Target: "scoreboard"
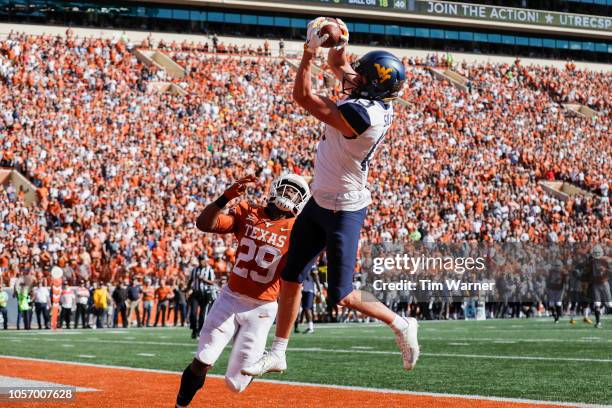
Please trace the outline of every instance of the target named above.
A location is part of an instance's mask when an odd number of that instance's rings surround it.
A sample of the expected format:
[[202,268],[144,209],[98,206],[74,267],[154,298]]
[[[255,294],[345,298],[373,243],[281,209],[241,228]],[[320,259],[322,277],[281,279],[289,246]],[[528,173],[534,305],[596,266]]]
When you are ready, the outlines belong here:
[[407,9],[414,8],[415,0],[310,0],[312,1],[316,1],[320,3],[327,3],[347,5],[351,5],[369,7],[381,8],[402,9]]
[[[419,16],[434,16],[486,21],[494,23],[507,23],[566,28],[607,32],[612,36],[612,18],[605,16],[599,16],[554,12],[550,11],[475,4],[459,3],[447,1],[401,0],[288,0],[283,3],[321,5],[325,5],[366,10],[403,13]],[[271,0],[265,0],[265,2],[274,2]]]
[[402,10],[409,9],[414,9],[416,2],[415,0],[308,0],[313,1],[320,3],[326,3],[347,5],[356,6],[360,6],[372,8],[393,9],[398,9]]

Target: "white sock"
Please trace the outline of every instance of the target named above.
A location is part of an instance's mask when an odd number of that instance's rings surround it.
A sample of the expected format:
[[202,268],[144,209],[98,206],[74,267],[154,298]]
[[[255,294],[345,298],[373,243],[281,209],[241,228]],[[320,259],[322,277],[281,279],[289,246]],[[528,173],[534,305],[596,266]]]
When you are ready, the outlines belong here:
[[309,323],[308,321],[308,329],[313,331],[314,329],[314,324],[311,320]]
[[398,315],[396,314],[394,319],[389,326],[390,326],[393,331],[397,333],[402,331],[408,327],[408,325],[407,321]]
[[283,338],[275,336],[271,347],[271,352],[280,355],[284,355],[288,345],[288,339]]

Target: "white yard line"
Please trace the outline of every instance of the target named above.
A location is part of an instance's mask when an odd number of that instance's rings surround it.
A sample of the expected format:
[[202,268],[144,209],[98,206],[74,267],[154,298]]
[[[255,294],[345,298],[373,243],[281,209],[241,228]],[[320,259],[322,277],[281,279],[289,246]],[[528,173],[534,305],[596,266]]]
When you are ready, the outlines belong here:
[[529,361],[533,360],[540,361],[550,361],[573,362],[587,362],[608,363],[612,363],[612,359],[579,358],[564,358],[554,357],[532,356],[518,356],[508,355],[504,356],[500,355],[488,355],[466,354],[444,353],[421,353],[421,355],[435,357],[449,357],[462,358],[485,359],[514,360],[525,360]]
[[[612,338],[590,337],[578,337],[574,339],[544,338],[520,338],[512,337],[511,341],[521,343],[608,343],[612,343]],[[479,337],[475,338],[467,337],[435,337],[421,336],[426,341],[439,341],[446,342],[450,341],[463,342],[502,342],[506,341],[506,337]],[[372,341],[389,341],[394,339],[391,331],[385,335],[379,335],[375,336],[367,335],[350,335],[352,336],[343,335],[342,339],[356,339]],[[54,333],[46,332],[18,333],[16,332],[8,333],[10,337],[2,337],[0,334],[0,339],[11,339],[11,341],[19,341],[25,335],[28,337],[36,337],[36,335],[45,336]],[[319,333],[319,337],[326,338],[333,337],[333,333]],[[56,335],[70,334],[74,334],[74,332],[57,332]],[[93,335],[97,333],[91,331],[82,333],[86,335]],[[166,339],[172,338],[168,336],[157,336],[155,338]],[[134,336],[124,337],[125,340],[135,340]],[[583,336],[586,333],[573,333],[579,336]],[[109,331],[102,331],[97,334],[109,333]],[[437,329],[433,329],[428,331],[440,332]],[[363,334],[367,330],[357,330]],[[159,345],[166,345],[160,341]]]
[[[547,361],[578,362],[587,362],[612,363],[612,359],[578,358],[552,357],[535,356],[501,355],[458,354],[456,353],[425,353],[421,353],[421,356],[436,357],[464,358],[481,359],[508,360]],[[296,348],[290,347],[287,351],[309,352],[338,353],[347,353],[351,354],[355,353],[364,354],[401,355],[400,351],[355,350],[324,349],[320,348]]]
[[[594,343],[598,342],[605,343],[612,343],[612,339],[587,340],[582,338],[572,339],[545,338],[533,339],[527,339],[515,338],[513,337],[511,341],[515,342],[536,343]],[[505,341],[506,337],[502,337],[494,338],[490,337],[486,338],[455,337],[451,336],[447,337],[436,337],[420,336],[420,339],[424,341],[440,341],[445,342],[452,341],[475,342],[486,342]],[[390,332],[388,336],[342,336],[342,339],[357,339],[369,342],[374,341],[393,341],[394,337]],[[334,336],[319,336],[322,338],[330,338]]]
[[[553,405],[569,407],[594,408],[612,408],[612,405],[605,405],[538,400],[472,395],[468,395],[444,393],[422,392],[365,387],[353,386],[331,385],[325,385],[312,383],[262,379],[258,379],[255,381],[266,383],[278,384],[299,387],[309,387],[346,390],[360,392],[368,392],[407,395],[424,396],[448,398],[457,398],[469,400],[482,400],[502,402],[533,404]],[[0,358],[4,358],[29,361],[50,362],[92,367],[117,369],[131,371],[181,375],[182,373],[176,371],[136,368],[120,366],[56,360],[0,355]],[[219,378],[223,378],[223,375],[216,375],[208,374],[208,377]]]
[[11,334],[22,336],[28,336],[49,335],[55,335],[59,334],[66,335],[79,335],[84,334],[84,332],[75,330],[68,330],[58,329],[57,331],[49,330],[41,330],[19,331]]
[[77,392],[94,392],[99,390],[91,388],[81,387],[76,387],[72,385],[54,382],[33,380],[19,377],[11,376],[4,376],[0,375],[0,387],[5,388],[45,388],[52,387],[56,388],[60,387],[63,388],[70,387],[70,388],[74,387]]
[[[612,363],[612,359],[581,358],[561,357],[528,356],[518,355],[491,355],[469,354],[441,353],[421,353],[421,356],[436,357],[470,358],[477,359],[508,360],[547,361],[574,362],[585,362]],[[327,349],[315,347],[311,348],[301,348],[289,347],[288,352],[311,352],[334,353],[346,353],[351,354],[355,353],[364,354],[389,355],[400,355],[400,351],[373,350],[343,349]],[[81,340],[71,339],[72,342],[95,343],[129,344],[146,345],[180,346],[189,347],[197,347],[195,343],[154,342],[114,340],[97,340],[87,339]],[[61,342],[61,339],[41,339],[29,338],[28,340],[57,342]]]
[[429,337],[425,337],[424,340],[429,341],[460,341],[483,342],[494,342],[511,341],[516,343],[520,342],[531,343],[576,343],[574,342],[583,343],[593,343],[595,342],[612,343],[612,339],[587,340],[583,338],[575,339],[558,339],[550,338],[530,339],[512,338],[511,340],[507,340],[503,337],[497,338],[469,338],[437,337],[433,338]]

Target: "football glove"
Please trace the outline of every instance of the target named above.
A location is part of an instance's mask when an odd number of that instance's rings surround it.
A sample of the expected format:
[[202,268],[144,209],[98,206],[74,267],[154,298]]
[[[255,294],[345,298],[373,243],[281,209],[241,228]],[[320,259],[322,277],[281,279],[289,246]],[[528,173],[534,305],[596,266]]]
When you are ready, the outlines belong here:
[[307,26],[307,43],[311,38],[314,32],[318,32],[322,26],[329,22],[326,17],[317,17],[317,18],[310,21]]
[[348,44],[349,40],[349,31],[347,25],[340,18],[336,18],[336,20],[342,32],[341,36],[340,37],[340,44],[334,48],[338,50],[341,49]]
[[242,195],[246,191],[248,184],[256,181],[256,177],[251,175],[242,178],[238,180],[227,189],[223,194],[228,200],[231,200]]
[[327,34],[320,37],[319,33],[322,27],[324,27],[333,23],[325,17],[319,17],[311,21],[310,21],[307,27],[307,39],[305,44],[304,49],[314,54],[321,45],[322,43],[326,41],[329,36]]

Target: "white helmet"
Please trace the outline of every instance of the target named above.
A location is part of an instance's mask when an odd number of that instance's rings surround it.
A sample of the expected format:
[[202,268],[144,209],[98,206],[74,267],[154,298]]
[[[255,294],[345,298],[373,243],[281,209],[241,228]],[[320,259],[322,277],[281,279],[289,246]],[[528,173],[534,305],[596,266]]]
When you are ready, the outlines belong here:
[[290,212],[295,215],[299,214],[311,196],[309,187],[304,178],[296,174],[286,174],[273,181],[268,196],[268,203],[274,204],[279,210]]
[[599,245],[595,245],[591,250],[591,255],[594,259],[598,259],[602,257],[603,257],[604,253],[603,248]]

